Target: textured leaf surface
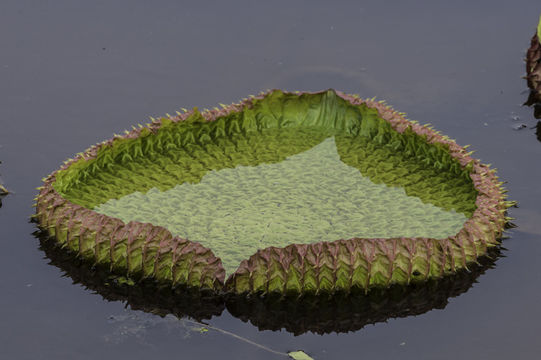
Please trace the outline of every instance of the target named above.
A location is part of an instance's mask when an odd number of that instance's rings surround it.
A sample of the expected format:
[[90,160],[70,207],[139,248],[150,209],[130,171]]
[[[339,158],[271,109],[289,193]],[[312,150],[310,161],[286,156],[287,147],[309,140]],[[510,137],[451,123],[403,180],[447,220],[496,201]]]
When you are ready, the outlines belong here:
[[[333,135],[312,148],[299,154],[293,155],[281,162],[271,164],[263,163],[257,166],[241,166],[207,173],[199,183],[183,183],[163,192],[156,188],[150,190],[145,194],[138,192],[125,196],[118,200],[111,200],[97,207],[96,211],[128,222],[132,221],[147,222],[167,228],[175,235],[198,242],[211,249],[222,261],[227,273],[234,272],[242,260],[247,258],[258,250],[271,246],[284,247],[292,243],[312,243],[357,237],[373,238],[414,237],[428,237],[443,238],[457,234],[466,219],[463,214],[445,210],[428,203],[423,203],[418,197],[408,196],[402,187],[389,187],[383,183],[375,184],[367,177],[362,176],[359,170],[342,162]],[[288,129],[282,133],[295,134],[297,140],[307,133]],[[389,158],[379,157],[379,165],[389,163]],[[434,191],[429,182],[426,188],[420,190],[428,192]],[[409,175],[412,171],[404,166],[399,169]],[[304,141],[309,142],[322,136],[311,136]],[[356,154],[367,149],[355,148]],[[425,180],[419,176],[419,181]]]
[[529,97],[526,103],[528,105],[538,104],[541,103],[541,15],[539,21],[536,33],[531,40],[530,47],[527,52],[526,59],[526,71],[527,75],[526,77],[528,86],[531,90]]

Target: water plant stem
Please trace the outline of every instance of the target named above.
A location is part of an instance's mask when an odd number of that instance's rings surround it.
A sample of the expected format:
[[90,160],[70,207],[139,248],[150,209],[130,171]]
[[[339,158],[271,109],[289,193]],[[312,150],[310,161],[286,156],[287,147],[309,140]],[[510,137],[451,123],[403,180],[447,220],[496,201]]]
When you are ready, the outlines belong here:
[[274,354],[280,355],[286,357],[290,356],[286,353],[275,350],[241,336],[223,329],[189,319],[181,320],[194,325],[200,326],[203,328],[214,330],[221,333],[232,337],[239,340],[247,343]]

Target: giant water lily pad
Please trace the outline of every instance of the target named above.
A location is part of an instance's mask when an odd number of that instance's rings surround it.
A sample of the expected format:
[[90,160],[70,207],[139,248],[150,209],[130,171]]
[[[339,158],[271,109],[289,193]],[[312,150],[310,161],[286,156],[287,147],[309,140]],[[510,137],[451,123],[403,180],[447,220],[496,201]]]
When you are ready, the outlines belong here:
[[460,146],[429,128],[409,121],[382,103],[367,101],[331,90],[319,93],[287,93],[275,90],[230,106],[201,113],[196,109],[178,116],[165,118],[93,147],[69,161],[46,179],[37,201],[37,218],[41,226],[62,246],[88,260],[134,279],[151,278],[163,283],[237,292],[331,292],[407,283],[441,277],[468,266],[497,244],[506,220],[504,212],[509,205],[494,171],[473,158]]

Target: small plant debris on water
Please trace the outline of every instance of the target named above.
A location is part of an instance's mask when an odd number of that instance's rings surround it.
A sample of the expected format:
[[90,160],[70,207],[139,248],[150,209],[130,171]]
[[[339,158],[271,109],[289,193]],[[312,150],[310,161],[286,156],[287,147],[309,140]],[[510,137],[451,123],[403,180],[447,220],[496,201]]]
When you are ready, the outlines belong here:
[[314,359],[305,353],[306,352],[300,351],[294,351],[288,353],[289,357],[296,360],[312,360]]
[[287,353],[275,350],[231,332],[214,326],[186,318],[180,319],[172,315],[158,318],[148,314],[140,314],[127,311],[123,314],[112,315],[108,318],[108,322],[113,326],[113,330],[110,334],[106,334],[103,338],[105,342],[118,344],[130,339],[136,339],[140,344],[151,346],[152,344],[148,342],[148,332],[158,328],[170,334],[179,334],[185,339],[190,338],[192,334],[198,333],[202,335],[214,331],[241,341],[271,353],[296,360],[314,360],[304,352],[300,350],[288,352]]

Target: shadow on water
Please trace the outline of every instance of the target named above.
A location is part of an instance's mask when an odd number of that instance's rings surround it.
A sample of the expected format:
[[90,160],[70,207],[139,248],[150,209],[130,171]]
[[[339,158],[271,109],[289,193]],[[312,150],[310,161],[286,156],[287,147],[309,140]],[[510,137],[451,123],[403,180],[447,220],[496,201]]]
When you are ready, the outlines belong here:
[[469,269],[437,281],[433,281],[402,286],[397,285],[382,289],[373,289],[367,293],[337,294],[330,296],[305,296],[293,299],[268,297],[264,298],[256,297],[231,297],[226,300],[227,308],[230,313],[244,321],[249,321],[261,330],[278,330],[283,329],[296,335],[311,332],[320,334],[348,332],[358,330],[369,324],[388,321],[388,319],[419,315],[434,309],[444,309],[450,298],[458,296],[467,291],[476,283],[477,278],[490,268],[494,267],[495,262],[501,255],[501,249],[492,249],[487,256],[479,259],[479,263]]
[[524,105],[529,106],[533,108],[533,115],[535,119],[539,119],[534,127],[537,140],[541,142],[541,103],[536,102],[536,97],[540,96],[531,90],[528,98]]
[[209,319],[222,313],[225,307],[223,299],[210,292],[181,288],[172,289],[158,286],[154,281],[143,281],[135,285],[123,277],[111,274],[107,269],[97,267],[91,263],[84,261],[56,245],[54,241],[41,231],[36,231],[33,235],[38,238],[40,243],[39,247],[50,261],[49,264],[59,268],[72,279],[74,284],[81,284],[86,288],[101,295],[107,301],[124,301],[134,310],[139,310],[162,316],[171,314],[180,318],[188,316],[197,320]]
[[41,231],[36,231],[33,235],[39,239],[41,249],[49,260],[49,264],[58,267],[77,284],[80,284],[109,301],[123,301],[132,308],[161,316],[171,314],[179,318],[190,317],[199,321],[220,315],[225,308],[234,316],[245,322],[249,322],[261,330],[285,330],[296,335],[308,332],[320,334],[356,331],[367,325],[385,321],[389,319],[423,314],[433,309],[444,309],[450,298],[458,296],[470,289],[484,272],[494,267],[498,258],[502,257],[502,248],[494,248],[467,271],[462,271],[441,280],[372,290],[367,293],[336,294],[325,296],[308,295],[292,298],[277,296],[247,296],[220,294],[184,288],[168,289],[160,287],[152,282],[143,282],[135,285],[123,278],[113,275],[105,269],[100,269],[74,256],[58,246]]
[[0,209],[2,206],[2,200],[6,195],[7,197],[8,192],[0,183]]
[[523,104],[525,105],[533,108],[533,114],[534,118],[538,120],[536,124],[533,128],[534,130],[535,128],[535,133],[537,140],[541,142],[541,103],[537,103],[535,99],[537,95],[534,91],[530,91],[530,94],[527,101]]

